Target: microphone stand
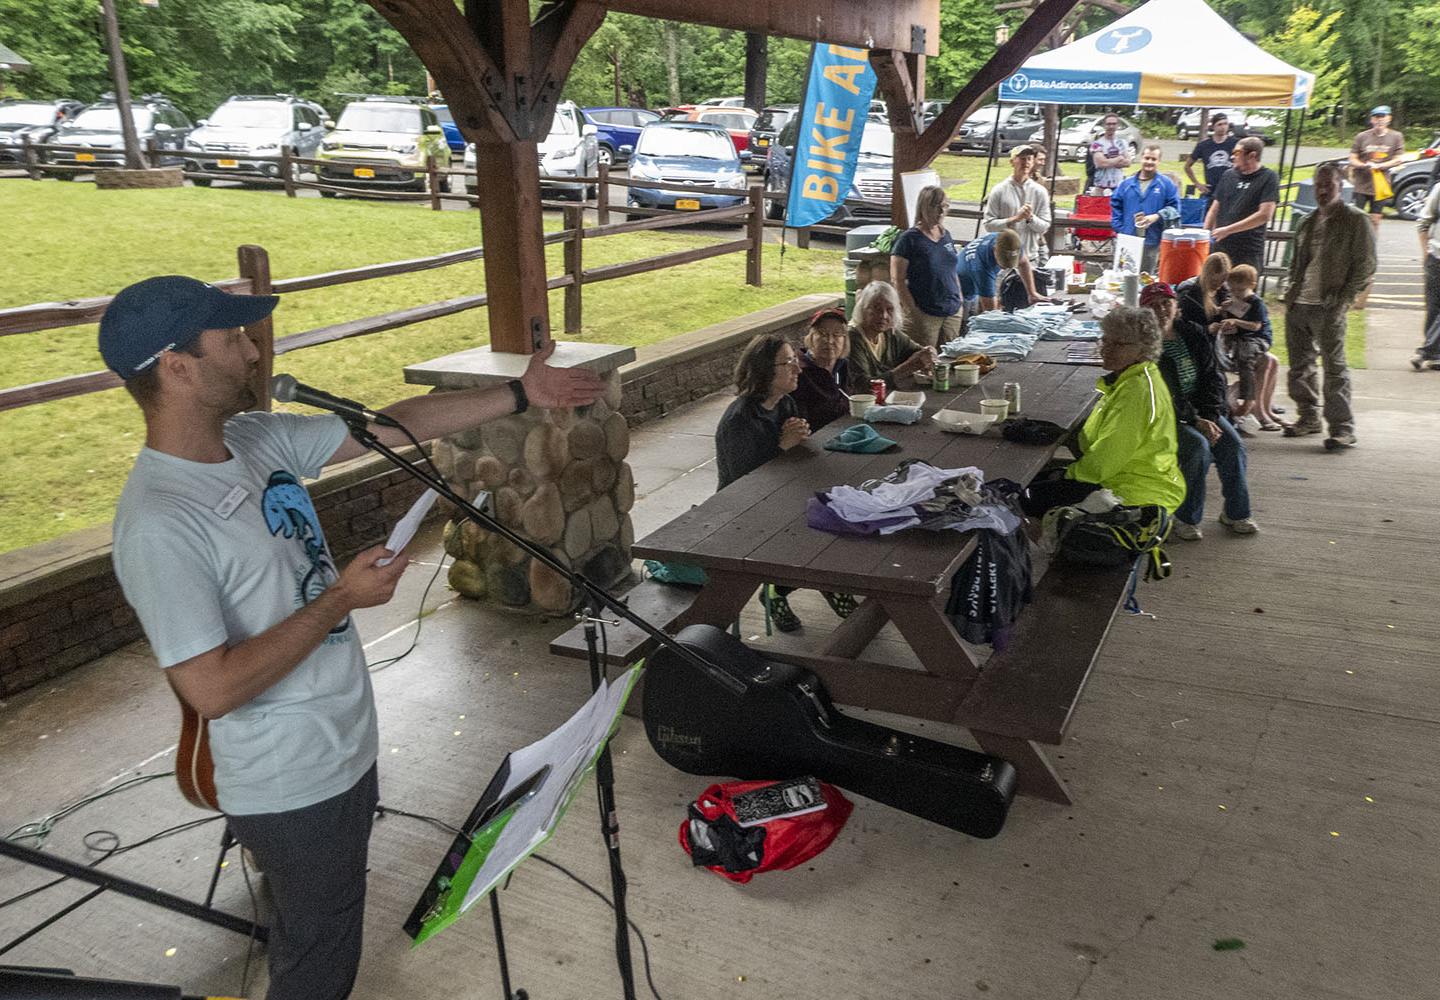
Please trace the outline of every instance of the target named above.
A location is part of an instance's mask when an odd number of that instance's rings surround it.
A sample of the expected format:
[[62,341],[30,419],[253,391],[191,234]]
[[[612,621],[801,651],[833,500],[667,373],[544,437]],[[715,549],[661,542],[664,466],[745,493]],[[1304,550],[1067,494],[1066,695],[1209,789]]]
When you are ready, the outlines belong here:
[[[502,536],[566,579],[584,595],[578,616],[584,621],[592,691],[597,690],[606,672],[598,650],[596,625],[604,622],[596,616],[603,607],[642,630],[646,635],[677,654],[739,696],[745,692],[744,685],[633,612],[625,603],[595,582],[565,566],[547,550],[509,528],[453,491],[444,481],[397,454],[371,431],[366,421],[359,416],[342,414],[353,438],[455,505],[466,517],[488,531]],[[602,837],[607,848],[616,925],[615,950],[625,1000],[636,1000],[626,904],[627,883],[620,855],[618,818],[615,809],[613,763],[607,739],[601,750],[595,767]],[[499,930],[498,908],[492,908],[496,923],[501,965],[508,997],[508,971]]]

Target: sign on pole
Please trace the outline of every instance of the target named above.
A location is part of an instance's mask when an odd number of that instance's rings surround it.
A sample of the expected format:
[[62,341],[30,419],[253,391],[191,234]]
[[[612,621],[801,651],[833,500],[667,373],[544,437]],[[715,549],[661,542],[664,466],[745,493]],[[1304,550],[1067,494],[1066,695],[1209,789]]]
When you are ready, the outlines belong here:
[[843,203],[850,190],[877,77],[868,60],[868,50],[815,43],[794,152],[787,206],[787,225],[798,228],[813,225],[830,216]]

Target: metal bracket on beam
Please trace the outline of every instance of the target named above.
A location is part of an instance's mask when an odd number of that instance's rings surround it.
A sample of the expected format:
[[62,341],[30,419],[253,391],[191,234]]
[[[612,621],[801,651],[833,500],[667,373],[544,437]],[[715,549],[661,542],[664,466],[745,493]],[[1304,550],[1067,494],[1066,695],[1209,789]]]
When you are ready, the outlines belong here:
[[537,352],[545,346],[545,324],[541,318],[537,317],[533,317],[531,321],[532,344],[533,348]]
[[926,50],[926,46],[927,32],[925,26],[917,24],[912,24],[911,29],[911,38],[909,52],[917,54],[924,54]]

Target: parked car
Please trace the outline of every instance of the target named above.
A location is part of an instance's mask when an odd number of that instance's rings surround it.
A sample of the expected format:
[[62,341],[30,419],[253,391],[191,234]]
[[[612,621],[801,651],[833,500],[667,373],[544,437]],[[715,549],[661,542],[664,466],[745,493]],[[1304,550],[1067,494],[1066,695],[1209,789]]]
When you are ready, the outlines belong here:
[[[578,182],[569,183],[551,178],[567,176],[594,176],[600,161],[596,126],[585,121],[582,111],[570,101],[557,106],[549,134],[539,145],[542,192],[546,190],[559,191],[582,199],[593,194],[594,185]],[[467,145],[462,163],[472,176],[477,164],[474,143]]]
[[1213,108],[1209,109],[1191,108],[1181,113],[1176,122],[1177,137],[1183,139],[1199,139],[1202,133],[1201,116],[1206,113],[1204,134],[1209,134],[1209,119],[1222,112],[1229,121],[1232,134],[1240,138],[1255,135],[1268,145],[1274,144],[1280,124],[1273,114],[1261,110],[1237,108]]
[[[202,119],[185,141],[185,167],[190,170],[217,173],[233,173],[239,177],[250,176],[279,177],[279,163],[248,159],[252,156],[276,156],[283,146],[290,146],[302,157],[316,157],[324,135],[323,123],[327,115],[320,105],[288,95],[235,95],[223,102],[208,119]],[[199,186],[209,186],[210,178],[195,178],[192,182]]]
[[[57,144],[85,147],[80,150],[47,151],[45,162],[60,165],[103,167],[125,166],[124,139],[119,111],[112,94],[106,94],[96,103],[87,107],[58,127],[51,141]],[[164,165],[182,164],[185,142],[194,127],[188,118],[163,95],[155,93],[131,100],[131,113],[138,141],[143,149],[152,143],[160,152],[160,163]],[[63,179],[74,179],[74,172],[58,174]]]
[[643,109],[610,107],[594,107],[581,109],[585,119],[596,127],[600,162],[608,166],[628,159],[644,126],[660,120],[661,116],[656,112]]
[[742,160],[725,128],[704,122],[664,121],[647,125],[642,131],[629,164],[629,175],[632,180],[678,185],[693,185],[736,190],[734,196],[698,193],[688,197],[685,193],[642,187],[628,187],[627,203],[632,206],[689,210],[735,206],[745,201],[747,180],[742,167]]
[[[884,122],[867,121],[862,135],[855,173],[846,199],[824,223],[831,225],[852,225],[868,222],[887,221],[891,215],[894,155],[894,134]],[[770,149],[770,164],[765,186],[765,206],[769,219],[784,219],[788,198],[792,166],[792,151],[798,134],[800,121],[797,115],[786,126]]]
[[713,98],[700,102],[699,106],[704,107],[744,108],[744,96],[732,96],[730,97]]
[[[1002,152],[1028,141],[1037,127],[1043,127],[1043,114],[1038,104],[1001,104],[998,119],[998,139],[994,146]],[[997,115],[996,104],[981,107],[967,118],[947,147],[954,152],[986,153],[991,149],[993,137],[997,129]]]
[[1393,209],[1401,219],[1412,220],[1417,219],[1432,187],[1440,178],[1440,133],[1437,133],[1428,146],[1417,153],[1415,159],[1402,165],[1391,172],[1391,182],[1394,193]]
[[769,106],[763,109],[750,130],[747,147],[756,157],[752,162],[759,164],[762,171],[768,170],[768,151],[780,132],[791,119],[799,113],[800,107],[794,104]]
[[466,147],[466,142],[445,103],[432,103],[429,107],[434,111],[439,122],[446,142],[453,154],[463,155]]
[[[449,168],[451,153],[436,115],[432,109],[415,101],[389,96],[373,96],[347,103],[333,129],[324,138],[318,158],[322,161],[350,161],[342,163],[322,163],[317,169],[317,177],[326,184],[358,188],[425,188],[427,156],[433,156],[438,167]],[[440,178],[441,191],[449,191],[450,177],[446,174]],[[334,197],[335,191],[322,191],[323,196]]]
[[0,164],[21,162],[23,158],[23,147],[27,138],[32,143],[48,143],[60,125],[80,111],[84,106],[81,102],[67,99],[53,100],[28,100],[6,99],[0,101]]
[[[1065,116],[1059,123],[1059,160],[1083,161],[1093,140],[1104,133],[1103,120],[1107,115],[1088,113]],[[1142,129],[1126,118],[1120,117],[1120,125],[1116,135],[1125,142],[1132,162],[1137,163],[1143,139]],[[1027,141],[1033,144],[1043,143],[1045,129],[1041,127],[1028,136]]]
[[710,106],[683,106],[661,109],[662,120],[671,121],[689,121],[715,125],[726,129],[730,135],[737,153],[746,151],[749,147],[749,134],[758,118],[757,112],[746,108]]

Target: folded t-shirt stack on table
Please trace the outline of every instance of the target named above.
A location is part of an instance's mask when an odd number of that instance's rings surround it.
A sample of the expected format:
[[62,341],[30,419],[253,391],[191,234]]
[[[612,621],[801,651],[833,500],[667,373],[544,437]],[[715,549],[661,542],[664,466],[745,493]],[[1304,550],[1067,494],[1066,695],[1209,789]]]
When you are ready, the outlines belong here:
[[932,530],[969,530],[986,527],[1006,534],[1019,526],[1019,518],[1004,502],[1014,486],[1004,479],[985,484],[983,471],[975,467],[940,469],[918,460],[908,460],[882,479],[868,481],[860,486],[839,485],[809,498],[806,509],[807,523],[811,528],[837,534],[886,535],[914,526]]

